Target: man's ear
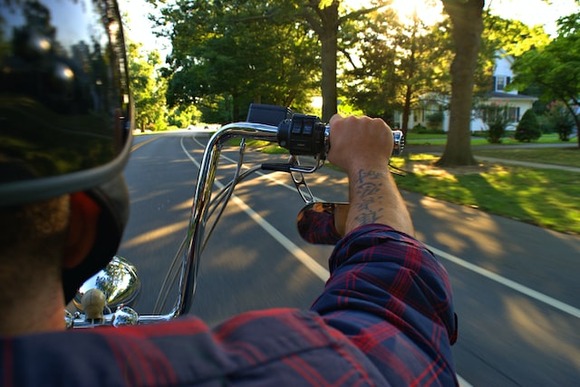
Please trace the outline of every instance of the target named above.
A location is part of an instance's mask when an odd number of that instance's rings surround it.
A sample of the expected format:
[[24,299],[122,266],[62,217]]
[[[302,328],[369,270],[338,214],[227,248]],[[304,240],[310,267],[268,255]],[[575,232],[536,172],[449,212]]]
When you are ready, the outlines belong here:
[[63,260],[63,267],[68,269],[73,268],[80,264],[85,258],[94,245],[97,234],[97,226],[101,210],[97,204],[84,192],[70,194],[70,216],[69,225]]

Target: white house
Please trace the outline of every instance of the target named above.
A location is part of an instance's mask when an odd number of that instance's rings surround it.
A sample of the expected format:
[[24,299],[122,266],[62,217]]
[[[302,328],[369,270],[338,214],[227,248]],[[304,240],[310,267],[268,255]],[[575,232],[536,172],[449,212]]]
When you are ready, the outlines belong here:
[[[510,123],[506,129],[514,131],[518,123],[525,112],[530,109],[537,98],[520,94],[516,91],[506,91],[505,88],[509,84],[514,75],[511,66],[514,59],[510,56],[501,55],[496,59],[494,69],[492,87],[493,87],[488,96],[481,104],[492,105],[507,106]],[[449,97],[440,95],[433,93],[424,94],[420,99],[419,108],[414,110],[409,118],[409,129],[417,125],[428,127],[429,120],[429,116],[435,114],[442,114],[442,126],[443,130],[447,131],[449,126]],[[471,126],[471,131],[474,132],[487,130],[487,126],[482,119],[479,111],[474,110],[472,115]],[[402,123],[402,114],[398,111],[395,115],[395,125]]]

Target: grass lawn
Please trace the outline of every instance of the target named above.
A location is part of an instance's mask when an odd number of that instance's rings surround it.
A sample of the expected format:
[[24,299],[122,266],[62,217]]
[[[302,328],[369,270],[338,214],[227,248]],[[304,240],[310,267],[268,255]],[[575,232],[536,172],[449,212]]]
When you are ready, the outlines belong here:
[[[407,133],[406,144],[419,145],[445,145],[447,138],[447,134],[419,134],[411,131]],[[554,133],[542,135],[537,141],[531,142],[534,144],[547,144],[564,143],[558,139],[558,135]],[[472,146],[485,145],[490,145],[486,138],[482,137],[472,136],[471,143]],[[501,145],[519,145],[523,144],[510,136],[507,136],[502,139]],[[571,146],[577,145],[577,140],[575,139],[569,142]]]
[[397,183],[401,189],[419,193],[439,199],[459,204],[468,205],[488,212],[562,232],[580,234],[580,174],[576,173],[552,170],[544,170],[484,163],[479,166],[443,169],[434,166],[437,156],[424,154],[392,158],[393,165],[412,172],[403,177],[396,177]]
[[[401,189],[426,195],[437,199],[478,208],[486,212],[507,217],[565,233],[580,234],[580,174],[554,170],[545,170],[503,165],[485,162],[475,167],[467,167],[442,169],[432,165],[439,157],[431,154],[415,154],[405,153],[400,157],[392,157],[392,164],[410,172],[404,177],[396,177],[397,183]],[[487,149],[482,146],[489,143],[483,138],[473,138],[472,149],[475,155],[499,158],[566,165],[580,167],[580,152],[574,139],[567,148],[528,149],[508,147],[504,149]],[[446,135],[411,135],[408,142],[412,144],[425,145],[445,145]],[[288,153],[273,143],[250,141],[247,145],[266,153]],[[556,135],[542,137],[545,143],[560,143]],[[502,144],[511,145],[520,143],[506,139]]]
[[553,148],[531,149],[507,149],[503,150],[481,149],[475,147],[471,148],[476,156],[490,157],[513,160],[537,162],[542,163],[569,166],[580,167],[580,149],[577,148],[577,144],[570,144],[570,148]]

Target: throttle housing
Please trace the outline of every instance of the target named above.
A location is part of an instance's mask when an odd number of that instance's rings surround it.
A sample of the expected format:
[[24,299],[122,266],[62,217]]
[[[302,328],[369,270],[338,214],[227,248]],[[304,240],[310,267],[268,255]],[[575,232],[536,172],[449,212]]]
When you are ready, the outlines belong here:
[[323,160],[326,154],[325,143],[325,136],[326,126],[315,116],[299,114],[294,114],[291,118],[283,120],[278,126],[278,134],[277,136],[279,145],[289,150],[290,154],[295,155],[320,155]]
[[[281,106],[261,104],[251,104],[248,113],[247,122],[259,123],[278,127],[277,136],[278,142],[280,146],[289,150],[290,154],[295,155],[309,155],[325,159],[329,148],[328,139],[329,129],[328,125],[324,123],[316,116],[293,113],[291,109]],[[401,154],[404,148],[405,142],[403,132],[399,130],[392,130],[394,142],[393,150],[391,155],[396,156]]]

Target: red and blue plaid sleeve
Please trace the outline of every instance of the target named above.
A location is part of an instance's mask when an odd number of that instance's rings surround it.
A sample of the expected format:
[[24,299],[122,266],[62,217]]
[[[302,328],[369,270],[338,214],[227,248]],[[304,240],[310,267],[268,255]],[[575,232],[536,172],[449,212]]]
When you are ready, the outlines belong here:
[[450,385],[457,384],[450,345],[455,341],[457,326],[452,304],[452,294],[446,270],[426,247],[416,240],[387,226],[375,224],[360,227],[349,234],[336,246],[329,263],[331,274],[323,293],[313,304],[312,309],[321,315],[327,324],[344,333],[375,365],[385,378],[396,385]]
[[412,238],[381,225],[372,225],[359,228],[340,241],[330,259],[331,275],[323,293],[311,308],[317,313],[287,309],[274,309],[238,315],[212,330],[197,318],[185,318],[168,323],[145,326],[80,330],[73,332],[55,332],[0,339],[0,379],[5,386],[80,386],[223,385],[254,386],[259,385],[300,386],[453,385],[456,381],[450,348],[456,327],[452,308],[450,288],[445,270],[425,247]]

